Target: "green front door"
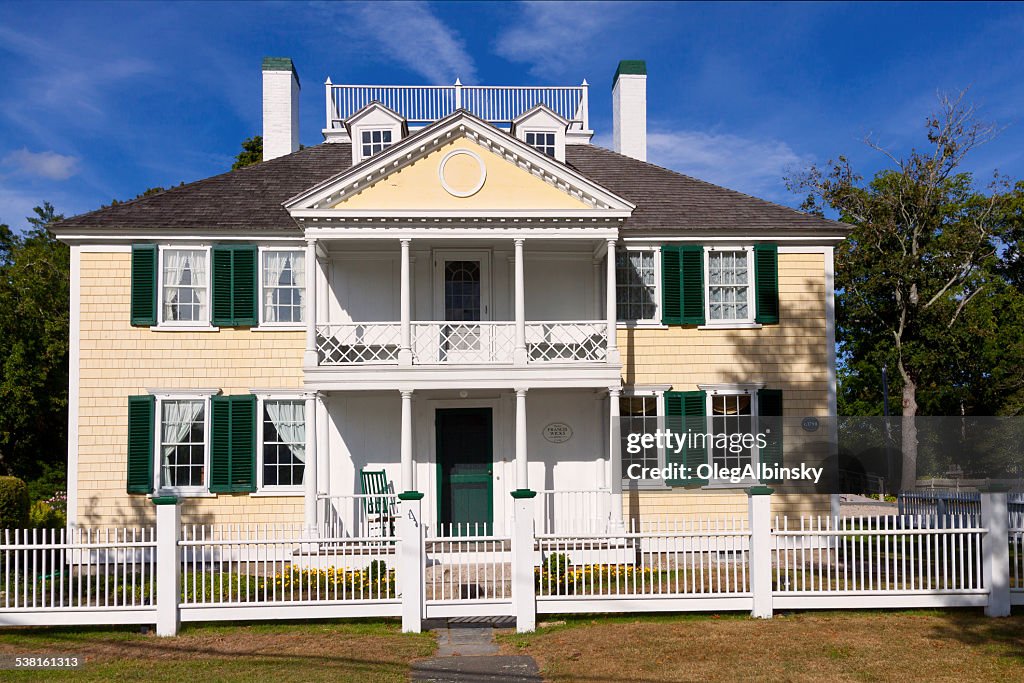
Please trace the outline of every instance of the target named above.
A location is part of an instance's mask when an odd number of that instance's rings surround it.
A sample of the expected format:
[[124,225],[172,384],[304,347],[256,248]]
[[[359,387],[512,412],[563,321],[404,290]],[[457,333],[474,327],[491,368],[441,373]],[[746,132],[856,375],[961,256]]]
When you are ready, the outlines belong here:
[[440,535],[490,535],[492,531],[493,456],[492,431],[492,412],[490,408],[462,408],[458,409],[437,409],[435,417],[439,498]]

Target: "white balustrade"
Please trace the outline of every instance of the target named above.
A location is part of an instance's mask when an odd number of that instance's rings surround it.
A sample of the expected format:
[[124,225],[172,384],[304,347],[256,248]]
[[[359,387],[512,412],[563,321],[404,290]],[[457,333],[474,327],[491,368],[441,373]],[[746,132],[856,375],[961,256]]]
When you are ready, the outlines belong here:
[[457,84],[449,86],[412,86],[336,85],[329,82],[324,85],[327,89],[328,115],[327,128],[341,128],[344,121],[375,100],[403,116],[411,126],[423,126],[449,115],[459,108],[465,109],[489,123],[508,126],[516,118],[538,104],[543,104],[571,122],[571,128],[584,129],[588,124],[586,86],[464,86]]

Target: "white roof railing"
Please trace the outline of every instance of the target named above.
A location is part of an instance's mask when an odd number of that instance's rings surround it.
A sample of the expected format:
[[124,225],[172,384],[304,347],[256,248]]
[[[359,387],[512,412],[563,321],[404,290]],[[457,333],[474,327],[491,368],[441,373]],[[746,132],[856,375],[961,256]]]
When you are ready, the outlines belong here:
[[344,121],[372,102],[378,102],[404,117],[411,127],[421,127],[443,118],[461,108],[494,125],[508,127],[514,119],[538,104],[543,104],[570,122],[570,129],[589,131],[588,102],[588,84],[585,79],[580,86],[463,86],[458,79],[452,86],[412,86],[336,85],[328,78],[325,84],[326,94],[326,129],[342,129]]

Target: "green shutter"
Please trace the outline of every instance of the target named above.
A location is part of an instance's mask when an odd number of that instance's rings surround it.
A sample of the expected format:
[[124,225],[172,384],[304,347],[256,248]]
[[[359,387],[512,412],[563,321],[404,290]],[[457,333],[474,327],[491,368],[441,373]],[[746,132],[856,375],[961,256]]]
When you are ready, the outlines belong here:
[[128,396],[127,484],[126,489],[129,494],[147,494],[152,492],[153,486],[154,439],[155,423],[155,397],[151,395]]
[[134,326],[148,326],[157,324],[157,263],[158,253],[156,245],[146,244],[134,244],[132,248],[130,323]]
[[217,245],[211,249],[212,267],[212,325],[229,327],[234,325],[232,309],[233,287],[231,247]]
[[256,452],[256,397],[251,395],[231,396],[231,474],[230,483],[232,492],[252,492],[256,490],[256,473],[255,468]]
[[233,250],[233,288],[232,295],[234,326],[254,326],[258,325],[257,304],[258,300],[257,285],[258,251],[255,245],[238,245]]
[[681,315],[682,324],[705,325],[704,284],[704,251],[701,245],[682,245],[680,249]]
[[210,491],[216,493],[227,493],[250,492],[255,490],[255,448],[256,398],[250,395],[234,396],[216,396],[211,399],[211,454]]
[[[689,441],[688,435],[703,435],[707,433],[706,408],[706,395],[704,391],[675,392],[669,391],[664,394],[667,429]],[[673,448],[666,451],[666,465],[676,464],[688,468],[687,475],[678,479],[672,479],[665,482],[672,486],[697,486],[707,484],[707,479],[700,478],[697,474],[697,467],[707,463],[707,445],[695,444],[692,448],[689,443],[685,443],[677,454]]]
[[216,326],[232,327],[253,326],[257,324],[257,248],[253,245],[217,245],[212,248],[212,324]]
[[756,307],[755,322],[768,324],[779,322],[778,253],[777,245],[771,244],[756,244],[754,248],[754,268]]
[[[772,466],[783,465],[783,400],[782,391],[777,389],[760,389],[758,393],[758,432],[765,435],[766,446],[760,450],[760,463]],[[773,483],[775,478],[764,478],[763,483]]]
[[666,325],[677,325],[682,324],[682,306],[680,276],[680,254],[679,247],[675,245],[665,245],[661,247],[662,265],[662,295],[661,299],[662,317],[662,323]]

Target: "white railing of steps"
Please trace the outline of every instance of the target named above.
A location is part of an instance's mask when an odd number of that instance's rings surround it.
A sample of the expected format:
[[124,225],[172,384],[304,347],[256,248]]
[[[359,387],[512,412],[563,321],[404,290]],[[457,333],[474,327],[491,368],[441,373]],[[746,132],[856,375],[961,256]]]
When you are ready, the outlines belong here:
[[393,86],[332,84],[329,80],[326,85],[326,128],[341,128],[344,121],[372,102],[378,102],[404,117],[411,127],[424,126],[447,116],[460,108],[465,109],[489,123],[507,127],[516,118],[538,104],[545,105],[570,122],[570,129],[589,130],[587,83],[577,86],[464,86],[459,83],[449,86]]
[[[511,321],[413,321],[411,327],[413,364],[422,365],[513,364],[515,347],[515,323]],[[396,322],[317,324],[317,344],[320,365],[397,364],[401,347],[401,324]],[[553,364],[596,363],[607,361],[607,326],[605,321],[529,321],[525,325],[527,362]]]

